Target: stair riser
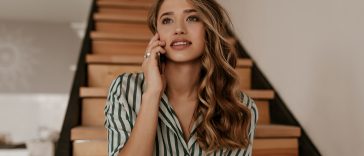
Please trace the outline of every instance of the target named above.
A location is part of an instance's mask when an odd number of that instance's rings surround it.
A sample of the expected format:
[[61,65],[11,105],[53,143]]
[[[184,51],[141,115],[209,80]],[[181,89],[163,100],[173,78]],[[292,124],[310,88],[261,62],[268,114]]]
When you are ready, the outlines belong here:
[[253,156],[296,156],[300,155],[297,153],[299,153],[298,149],[292,149],[288,148],[286,149],[275,149],[259,150],[254,150],[253,154],[255,155]]
[[[122,40],[118,40],[108,39],[110,40],[104,39],[96,39],[92,41],[92,54],[102,54],[131,55],[129,54],[136,55],[144,55],[146,48],[148,44],[149,40],[147,40],[129,41],[128,39]],[[128,32],[120,31],[118,32],[127,33],[132,33],[145,36],[148,38],[150,37],[150,32],[149,35],[148,37],[148,33],[142,31],[137,33],[133,32]],[[235,51],[234,47],[232,47],[232,51]],[[109,32],[114,30],[109,30],[108,29]],[[117,30],[115,30],[115,31],[119,31]]]
[[254,99],[255,102],[257,106],[258,110],[259,117],[258,122],[259,125],[264,124],[269,124],[271,123],[270,116],[269,105],[269,101],[267,100],[258,100]]
[[141,17],[147,17],[148,15],[148,9],[132,9],[128,8],[114,7],[99,7],[98,13],[113,14],[125,15],[129,15]]
[[[104,126],[104,119],[105,121],[104,112],[104,108],[106,103],[106,99],[104,98],[84,98],[82,101],[82,123],[80,123],[84,126]],[[259,113],[259,117],[258,124],[269,124],[270,122],[269,109],[269,104],[267,100],[255,100],[256,103],[258,108]]]
[[[153,37],[151,33],[149,33],[149,35],[145,33],[125,32],[119,33],[103,31],[93,31],[90,36],[91,36],[93,42],[92,51],[93,54],[108,53],[121,54],[130,53],[140,53],[144,54],[146,48],[151,38]],[[227,40],[229,44],[231,51],[232,52],[236,52],[235,46],[236,42],[235,38],[228,37]],[[134,45],[139,47],[135,47],[132,52],[129,51]],[[135,48],[140,49],[138,52],[135,51]],[[127,49],[122,49],[126,47]]]
[[104,110],[106,102],[106,98],[86,98],[82,100],[82,116],[81,125],[86,126],[104,126],[104,121],[105,119],[104,114]]
[[[298,156],[298,150],[297,139],[255,139],[254,142],[253,151],[253,155],[256,156]],[[106,156],[107,154],[107,141],[97,140],[99,141],[95,141],[73,142],[73,155],[76,156]],[[291,145],[287,145],[287,143],[291,143]],[[271,147],[266,147],[268,145]],[[268,140],[270,141],[265,141]],[[277,145],[279,146],[274,146]]]
[[[93,64],[89,64],[88,67],[88,86],[91,87],[108,87],[113,79],[114,79],[119,75],[125,72],[141,72],[141,65],[109,65]],[[250,80],[251,74],[251,70],[250,68],[238,67],[236,70],[238,73],[240,84],[240,88],[243,89],[250,89],[251,79]]]
[[112,22],[97,22],[96,25],[96,30],[98,31],[107,32],[126,33],[130,33],[130,35],[140,35],[151,36],[152,34],[146,24],[130,23]]
[[[114,1],[119,2],[117,1],[128,2],[136,2],[134,1],[141,2],[149,2],[150,3],[154,1],[155,0],[106,0],[109,1]],[[106,1],[104,0],[96,0],[99,1]]]
[[148,42],[142,42],[130,41],[132,42],[124,41],[93,41],[92,44],[92,53],[95,54],[109,54],[128,55],[138,55],[143,56],[145,52]]
[[141,70],[141,65],[101,65],[91,64],[89,65],[88,66],[88,86],[91,87],[109,87],[109,86],[113,79],[114,79],[119,75],[120,75],[125,72],[140,72]]

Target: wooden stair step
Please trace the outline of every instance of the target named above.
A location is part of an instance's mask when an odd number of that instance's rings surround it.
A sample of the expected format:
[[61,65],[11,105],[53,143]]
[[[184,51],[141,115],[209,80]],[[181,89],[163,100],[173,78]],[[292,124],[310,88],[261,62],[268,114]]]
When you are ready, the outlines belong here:
[[300,127],[296,126],[286,125],[273,124],[269,124],[267,125],[257,125],[255,137],[258,138],[297,138],[301,136],[301,131]]
[[91,38],[94,40],[125,40],[138,41],[142,41],[146,42],[150,40],[152,36],[152,35],[139,34],[131,35],[128,33],[117,33],[103,32],[99,32],[93,31],[95,32],[91,32]]
[[151,3],[155,1],[153,0],[95,0],[98,1],[114,1],[121,2],[119,1],[124,2],[131,2],[135,1],[142,2]]
[[259,118],[258,123],[260,125],[262,125],[271,124],[270,111],[270,107],[269,102],[270,104],[269,100],[259,99],[254,99],[255,102],[258,109]]
[[[253,152],[254,156],[298,156],[298,140],[293,138],[286,138],[282,139],[255,139],[254,141]],[[107,141],[105,140],[76,140],[74,141],[73,142],[73,155],[76,156],[107,156]]]
[[106,130],[104,127],[90,127],[80,126],[71,129],[71,140],[103,140],[107,139],[107,135]]
[[142,2],[151,3],[155,1],[153,0],[95,0],[98,1],[115,1],[120,2],[118,1],[127,2],[131,2],[135,1]]
[[292,138],[284,138],[280,139],[255,139],[253,145],[253,155],[256,156],[298,156],[298,139]]
[[72,155],[75,156],[106,156],[108,155],[107,142],[106,140],[75,140],[77,141],[73,141],[73,148]]
[[[121,74],[127,72],[135,73],[136,72],[142,72],[141,64],[138,64],[133,63],[129,64],[88,64],[87,68],[88,72],[87,71],[88,84],[86,84],[90,87],[108,87],[112,81],[114,79]],[[242,66],[243,67],[239,67],[235,68],[235,70],[238,76],[240,83],[240,89],[250,89],[251,87],[251,68]],[[245,62],[243,61],[239,61],[243,64]]]
[[106,0],[101,0],[96,2],[99,7],[108,7],[125,8],[135,8],[148,9],[152,6],[152,2],[134,1],[124,1]]
[[99,14],[108,13],[106,14],[112,13],[121,15],[125,15],[142,16],[147,17],[149,10],[152,4],[151,2],[145,3],[147,2],[135,1],[128,2],[118,1],[112,1],[107,0],[103,1],[98,1],[97,5],[98,7],[97,13]]
[[143,56],[143,54],[139,55],[103,55],[91,54],[87,54],[86,57],[86,63],[91,64],[121,64],[119,65],[126,64],[130,64],[141,65],[144,59]]
[[144,24],[137,23],[123,22],[125,23],[117,22],[108,22],[102,21],[104,22],[96,22],[95,24],[95,28],[97,32],[107,32],[118,33],[122,33],[126,34],[127,33],[131,35],[137,34],[139,35],[143,35],[147,36],[152,35],[152,34],[147,25],[143,23]]
[[[136,64],[141,65],[144,59],[142,54],[140,57],[139,55],[103,55],[91,54],[87,54],[86,58],[86,62],[90,64]],[[237,60],[237,67],[252,67],[253,63],[251,59],[244,59],[242,58]]]
[[[108,32],[95,31],[91,32],[91,38],[94,40],[136,40],[148,42],[151,39],[152,35],[150,34],[145,34],[131,35],[127,33],[120,33]],[[228,37],[227,39],[231,46],[235,45],[236,41],[237,40],[232,37]]]
[[140,55],[144,55],[145,51],[146,48],[149,41],[120,41],[104,40],[93,40],[92,43],[92,53],[95,54],[118,55],[131,55],[135,54],[135,55],[139,54]]
[[141,65],[137,64],[127,64],[122,65],[118,64],[88,64],[87,68],[88,72],[87,74],[88,84],[86,84],[90,87],[108,87],[112,81],[114,79],[122,73],[134,73],[141,72],[142,70]]
[[116,22],[133,22],[142,23],[146,24],[147,22],[147,16],[142,14],[124,14],[106,13],[96,13],[93,15],[93,19],[97,22],[101,21]]
[[[108,89],[104,87],[81,87],[80,90],[80,97],[83,98],[106,98],[108,93]],[[254,99],[261,100],[261,99],[265,100],[269,100],[274,98],[274,91],[270,90],[243,90],[243,92],[247,94],[249,96]]]
[[[281,125],[257,125],[256,129],[255,138],[297,138],[301,136],[301,132],[299,127],[295,126]],[[98,127],[94,126],[79,126],[71,129],[71,140],[98,140],[107,139],[107,133],[106,128],[99,126]]]
[[[143,59],[143,55],[102,55],[88,54],[86,57],[86,61],[89,65],[88,66],[88,86],[93,87],[98,87],[103,86],[107,87],[111,81],[121,73],[128,72],[141,72],[141,66]],[[250,89],[251,85],[251,67],[253,63],[250,59],[237,59],[237,65],[235,69],[239,77],[239,80],[243,83],[240,83],[240,89]]]
[[[112,79],[116,78],[120,73],[129,72],[141,72],[141,65],[143,58],[144,52],[139,52],[132,54],[125,55],[107,54],[91,54],[86,57],[89,63],[88,70],[88,77],[89,81],[88,85],[92,87],[104,86],[108,86]],[[238,74],[240,83],[240,88],[245,89],[251,89],[251,67],[253,64],[251,60],[243,59],[237,59],[237,65],[235,69]],[[229,39],[230,43],[234,43],[234,39]]]
[[[133,55],[135,54],[144,55],[147,46],[150,39],[146,40],[144,36],[142,40],[129,40],[128,35],[127,33],[121,33],[122,34],[121,39],[123,39],[124,40],[120,40],[120,35],[117,35],[120,33],[107,32],[102,32],[101,34],[98,32],[93,34],[92,47],[92,53],[95,54],[103,54],[112,55],[110,54],[119,55]],[[236,41],[234,38],[228,38],[228,40],[231,46],[235,45]],[[232,47],[232,50],[235,51],[234,47]],[[107,35],[111,33],[111,37]],[[139,36],[143,36],[145,35],[141,35]],[[117,36],[116,38],[113,36]]]

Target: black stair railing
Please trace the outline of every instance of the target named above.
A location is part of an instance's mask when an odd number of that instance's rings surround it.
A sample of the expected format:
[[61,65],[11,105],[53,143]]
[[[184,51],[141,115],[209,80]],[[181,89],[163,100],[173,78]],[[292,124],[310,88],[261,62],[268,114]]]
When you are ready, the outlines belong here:
[[96,2],[97,1],[93,0],[89,13],[86,32],[83,41],[82,45],[81,52],[78,59],[77,68],[74,77],[67,108],[62,128],[58,142],[56,144],[56,149],[55,156],[72,156],[71,129],[81,123],[81,100],[79,95],[81,86],[87,86],[87,72],[86,55],[91,51],[92,47],[92,41],[90,37],[90,33],[94,28],[93,13],[97,11]]

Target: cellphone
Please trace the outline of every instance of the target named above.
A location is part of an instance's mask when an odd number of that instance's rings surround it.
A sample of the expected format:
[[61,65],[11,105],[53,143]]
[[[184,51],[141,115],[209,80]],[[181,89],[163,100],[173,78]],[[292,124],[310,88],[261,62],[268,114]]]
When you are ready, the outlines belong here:
[[166,58],[165,54],[157,53],[159,54],[158,61],[158,65],[160,73],[163,74],[162,64],[166,62]]
[[[158,53],[158,65],[160,73],[161,74],[163,74],[162,63],[163,65],[166,61],[166,57],[165,54]],[[159,37],[158,40],[160,39]],[[164,49],[164,46],[163,47]]]

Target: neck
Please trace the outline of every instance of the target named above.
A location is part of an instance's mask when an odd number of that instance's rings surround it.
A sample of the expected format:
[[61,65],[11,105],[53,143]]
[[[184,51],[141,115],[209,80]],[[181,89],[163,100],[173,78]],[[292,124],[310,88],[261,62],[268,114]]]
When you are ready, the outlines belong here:
[[187,63],[179,63],[168,61],[166,64],[165,69],[165,73],[167,84],[166,88],[167,90],[167,94],[169,98],[176,98],[180,99],[181,98],[187,100],[193,100],[197,99],[197,90],[201,67],[201,65],[200,61],[191,62]]

